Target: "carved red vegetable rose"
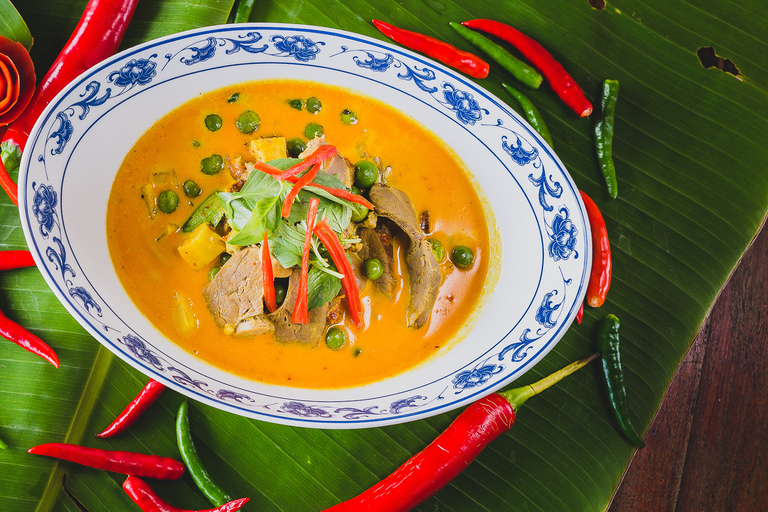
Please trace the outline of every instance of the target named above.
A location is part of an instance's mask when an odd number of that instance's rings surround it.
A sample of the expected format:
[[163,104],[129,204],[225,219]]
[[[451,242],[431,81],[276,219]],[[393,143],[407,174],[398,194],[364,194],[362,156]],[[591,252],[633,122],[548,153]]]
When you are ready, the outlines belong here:
[[0,127],[6,126],[16,119],[24,110],[28,104],[35,89],[36,77],[33,64],[28,52],[22,44],[0,35]]

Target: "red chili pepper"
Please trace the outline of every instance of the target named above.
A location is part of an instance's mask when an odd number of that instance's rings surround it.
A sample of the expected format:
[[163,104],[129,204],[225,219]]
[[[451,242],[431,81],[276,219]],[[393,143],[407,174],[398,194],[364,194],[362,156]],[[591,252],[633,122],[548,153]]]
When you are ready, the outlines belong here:
[[584,302],[582,302],[576,316],[577,323],[580,324],[581,324],[583,318],[584,308]]
[[[129,496],[139,507],[143,512],[193,512],[172,506],[166,502],[153,491],[147,482],[135,476],[128,476],[123,484],[123,488]],[[243,498],[234,500],[214,509],[209,509],[198,512],[232,512],[240,509],[243,505],[249,501],[249,498]]]
[[177,479],[183,474],[185,469],[183,463],[171,458],[124,451],[111,451],[64,443],[49,443],[36,446],[28,449],[28,453],[52,457],[103,470],[148,478],[165,479]]
[[3,86],[0,92],[0,127],[6,126],[15,120],[25,109],[31,99],[35,89],[36,77],[32,60],[24,45],[0,35],[0,69],[2,77],[0,81]]
[[[129,24],[137,4],[139,0],[90,0],[85,9],[76,28],[36,90],[28,106],[18,119],[11,124],[2,141],[9,141],[23,151],[32,126],[45,108],[61,89],[87,69],[115,53]],[[0,183],[17,206],[17,186],[10,178],[3,166],[0,170]]]
[[308,156],[301,161],[280,174],[275,176],[275,179],[280,180],[285,180],[298,174],[312,165],[321,163],[337,154],[337,149],[334,145],[326,144],[321,146]]
[[411,49],[425,54],[474,78],[482,79],[489,75],[489,64],[479,57],[471,53],[463,51],[448,43],[426,35],[399,28],[385,22],[375,19],[371,21],[376,28],[389,38]]
[[261,249],[262,275],[264,295],[264,299],[267,309],[270,313],[274,312],[277,308],[275,287],[274,284],[274,276],[270,252],[268,242],[268,233],[265,229],[264,237]]
[[293,187],[286,197],[282,207],[282,217],[287,218],[290,214],[291,208],[294,200],[302,188],[311,182],[316,176],[319,171],[319,164],[312,166],[305,174],[294,183]]
[[314,197],[310,200],[308,213],[304,247],[303,246],[301,272],[297,297],[292,315],[292,323],[306,324],[309,322],[308,301],[308,280],[309,260],[312,236],[319,205],[319,200]]
[[6,338],[32,353],[41,357],[57,368],[59,367],[59,360],[54,350],[41,339],[20,325],[6,317],[4,313],[0,310],[0,335]]
[[545,76],[553,90],[559,95],[561,99],[581,117],[588,117],[594,109],[585,96],[582,90],[571,76],[563,67],[541,44],[511,26],[496,21],[485,19],[477,19],[463,22],[464,26],[485,32],[498,37],[514,46]]
[[342,285],[344,289],[352,321],[358,328],[362,328],[363,325],[361,317],[362,311],[362,303],[359,296],[359,292],[353,270],[344,250],[336,234],[325,220],[318,221],[313,229],[314,233],[326,247],[332,259],[338,270],[344,274],[342,281]]
[[9,270],[27,267],[35,266],[35,262],[30,251],[26,250],[9,250],[7,251],[0,251],[0,271]]
[[597,308],[603,305],[610,287],[612,272],[612,264],[610,244],[604,219],[599,209],[595,203],[588,195],[581,191],[582,196],[590,224],[592,243],[592,263],[586,298],[586,302],[589,306]]
[[139,418],[150,405],[152,405],[166,388],[163,384],[153,379],[151,379],[139,393],[114,420],[107,428],[96,436],[100,438],[109,438],[117,435],[123,432]]
[[324,512],[357,512],[361,510],[368,512],[407,512],[437,492],[465,469],[489,443],[512,427],[520,406],[529,398],[539,393],[596,358],[597,353],[576,362],[533,384],[498,393],[491,394],[477,401],[465,409],[444,432],[425,448],[413,456],[388,477],[356,497],[329,508]]

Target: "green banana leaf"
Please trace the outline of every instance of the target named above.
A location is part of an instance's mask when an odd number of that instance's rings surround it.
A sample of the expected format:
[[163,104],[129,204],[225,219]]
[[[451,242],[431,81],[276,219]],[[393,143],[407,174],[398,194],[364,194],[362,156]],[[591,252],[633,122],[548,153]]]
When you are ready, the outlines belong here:
[[[648,426],[675,371],[720,290],[764,220],[768,206],[768,69],[765,65],[768,6],[761,0],[688,2],[609,0],[606,9],[594,10],[586,0],[535,1],[383,0],[258,0],[251,21],[303,23],[340,28],[384,39],[369,22],[373,17],[443,39],[471,51],[447,23],[472,18],[490,18],[512,24],[543,43],[595,101],[606,77],[621,81],[614,150],[619,179],[619,197],[613,201],[607,195],[592,144],[590,120],[576,117],[547,86],[525,92],[547,119],[556,150],[580,187],[596,200],[606,218],[614,260],[613,286],[604,307],[586,311],[583,323],[572,327],[552,353],[521,379],[525,384],[593,351],[596,325],[607,312],[622,318],[623,357],[633,422],[643,430]],[[94,438],[143,386],[147,379],[112,356],[80,328],[54,297],[35,268],[0,273],[0,306],[7,315],[42,337],[56,350],[63,364],[58,370],[6,340],[0,340],[0,436],[10,447],[0,451],[0,511],[81,511],[62,486],[88,510],[137,510],[121,489],[122,476],[27,454],[25,449],[41,443],[63,441],[177,457],[173,421],[182,396],[168,391],[127,433],[108,441]],[[510,432],[495,440],[463,474],[417,509],[421,511],[604,511],[633,454],[612,416],[595,363],[525,404]],[[234,497],[251,497],[243,510],[315,512],[352,497],[384,477],[441,433],[459,411],[416,422],[382,428],[345,431],[299,429],[249,420],[191,402],[190,421],[199,453],[212,475]],[[189,28],[227,22],[232,0],[143,0],[137,10],[126,45]],[[33,58],[41,77],[77,22],[85,0],[18,0],[15,4],[34,35]],[[187,475],[174,482],[151,482],[156,491],[179,508],[211,508]],[[4,195],[0,200],[0,250],[25,248],[17,211]],[[708,45],[739,68],[740,78],[700,64],[695,51]],[[480,84],[515,105],[500,84],[514,79],[496,65]]]

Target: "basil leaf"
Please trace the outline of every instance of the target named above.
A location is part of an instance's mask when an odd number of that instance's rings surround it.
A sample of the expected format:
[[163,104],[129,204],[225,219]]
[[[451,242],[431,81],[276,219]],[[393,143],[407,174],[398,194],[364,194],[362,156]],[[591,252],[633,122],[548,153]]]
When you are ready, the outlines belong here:
[[273,231],[272,226],[269,226],[267,222],[276,205],[280,204],[279,197],[268,197],[258,201],[250,214],[249,218],[241,230],[227,242],[230,244],[242,246],[260,243],[263,239],[265,230]]
[[308,275],[308,309],[315,309],[330,301],[339,294],[342,284],[340,279],[326,272],[315,266],[311,266]]
[[292,225],[285,222],[280,222],[278,226],[274,240],[270,239],[270,246],[272,253],[281,265],[285,268],[289,268],[301,265],[305,234],[304,229]]

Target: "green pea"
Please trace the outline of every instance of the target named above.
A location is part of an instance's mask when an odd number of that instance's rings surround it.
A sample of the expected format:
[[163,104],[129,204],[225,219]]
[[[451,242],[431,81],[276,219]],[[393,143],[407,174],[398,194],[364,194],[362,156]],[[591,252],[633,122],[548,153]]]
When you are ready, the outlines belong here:
[[200,147],[200,142],[196,141],[193,141],[192,143],[193,147]]
[[201,192],[200,187],[191,179],[184,182],[182,187],[185,195],[190,198],[197,197]]
[[201,171],[205,174],[210,175],[214,175],[220,172],[224,167],[224,162],[222,157],[218,153],[206,158],[201,161]]
[[179,198],[176,192],[169,190],[165,190],[158,195],[157,202],[158,208],[165,213],[171,213],[176,210],[179,204]]
[[205,119],[205,125],[207,129],[213,132],[219,130],[222,126],[222,119],[219,115],[213,114],[209,114]]
[[353,351],[353,356],[356,357],[360,356],[362,352],[362,350],[361,349],[356,347]]
[[338,350],[343,347],[347,340],[346,333],[340,327],[333,327],[329,328],[326,334],[325,341],[326,345],[332,350]]
[[361,189],[365,189],[369,188],[378,181],[378,175],[379,175],[377,166],[372,162],[365,160],[361,160],[356,163],[354,167],[355,171],[355,176],[354,185]]
[[363,267],[363,272],[366,278],[370,280],[376,280],[380,278],[383,274],[384,270],[383,265],[380,260],[374,258],[370,258],[364,262]]
[[236,125],[240,132],[244,134],[250,134],[257,130],[260,125],[260,117],[254,112],[250,110],[247,110],[240,115],[236,121]]
[[234,92],[227,100],[227,102],[231,104],[232,103],[236,102],[239,98],[239,92]]
[[286,147],[288,155],[296,159],[306,148],[306,144],[302,139],[298,138],[291,138],[286,141]]
[[302,110],[302,109],[304,105],[303,101],[299,99],[292,99],[294,100],[289,100],[288,103],[291,107],[298,110]]
[[314,97],[310,97],[306,102],[306,110],[311,113],[315,114],[319,112],[322,108],[322,103],[318,98]]
[[288,279],[284,278],[279,278],[274,281],[276,304],[280,305],[284,302],[287,295],[288,285]]
[[208,275],[209,280],[211,281],[214,279],[221,269],[221,267],[219,266],[214,266],[209,270]]
[[357,115],[353,112],[345,108],[341,113],[341,120],[344,124],[349,125],[356,124],[357,120]]
[[474,253],[469,247],[463,246],[455,246],[451,252],[451,261],[458,267],[462,269],[468,269],[472,267],[475,258]]
[[219,258],[219,262],[221,266],[225,265],[229,260],[232,256],[230,253],[224,252],[220,254]]
[[316,137],[322,136],[324,132],[322,126],[316,123],[310,123],[305,127],[304,134],[310,140]]
[[443,245],[439,240],[435,239],[428,239],[432,247],[432,251],[434,255],[436,260],[438,263],[443,261],[445,257],[445,249]]

